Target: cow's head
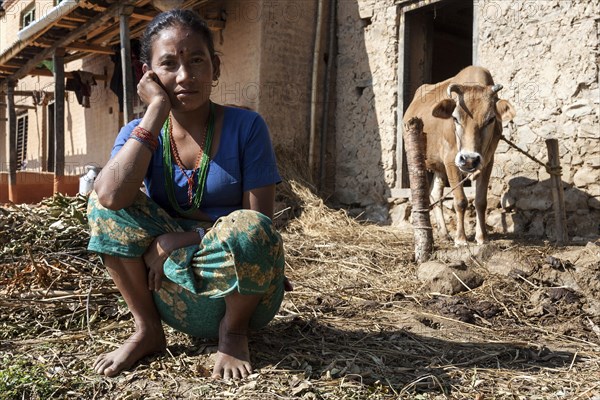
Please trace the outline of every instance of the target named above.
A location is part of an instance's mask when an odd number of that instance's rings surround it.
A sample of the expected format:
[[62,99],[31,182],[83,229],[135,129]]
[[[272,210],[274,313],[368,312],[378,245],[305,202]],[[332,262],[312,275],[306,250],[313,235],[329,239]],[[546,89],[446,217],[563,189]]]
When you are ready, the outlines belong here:
[[489,154],[489,150],[493,150],[491,145],[494,141],[494,135],[501,135],[502,125],[501,121],[507,121],[513,119],[516,113],[511,104],[505,100],[499,100],[497,94],[502,88],[500,84],[490,86],[450,84],[447,89],[448,99],[441,100],[434,108],[432,113],[435,117],[447,119],[453,118],[457,145],[457,153],[455,159],[455,163],[462,172],[473,172],[483,167],[494,154]]

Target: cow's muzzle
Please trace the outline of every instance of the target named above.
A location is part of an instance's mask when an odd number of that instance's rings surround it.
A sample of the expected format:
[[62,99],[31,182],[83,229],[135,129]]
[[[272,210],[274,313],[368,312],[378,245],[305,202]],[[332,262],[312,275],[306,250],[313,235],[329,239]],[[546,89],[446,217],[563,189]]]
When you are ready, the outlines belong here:
[[479,153],[469,152],[461,152],[456,155],[455,159],[455,163],[458,168],[463,172],[468,173],[473,172],[481,167],[482,162],[482,158]]

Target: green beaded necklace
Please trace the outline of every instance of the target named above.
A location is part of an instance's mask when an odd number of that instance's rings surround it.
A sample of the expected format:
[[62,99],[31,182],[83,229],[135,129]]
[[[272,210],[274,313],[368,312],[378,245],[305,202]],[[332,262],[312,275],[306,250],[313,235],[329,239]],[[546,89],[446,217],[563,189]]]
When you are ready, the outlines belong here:
[[[191,215],[196,210],[200,208],[206,180],[210,158],[209,154],[210,152],[215,122],[215,117],[214,104],[210,101],[210,108],[206,131],[206,135],[200,164],[198,170],[198,183],[195,190],[192,203],[189,209],[184,209],[180,207],[175,197],[174,180],[174,171],[172,159],[171,139],[172,133],[172,125],[169,117],[165,122],[161,133],[163,148],[163,164],[165,171],[165,183],[167,195],[170,203],[176,212],[182,215]],[[192,183],[188,182],[189,186]],[[192,177],[195,171],[192,173]]]

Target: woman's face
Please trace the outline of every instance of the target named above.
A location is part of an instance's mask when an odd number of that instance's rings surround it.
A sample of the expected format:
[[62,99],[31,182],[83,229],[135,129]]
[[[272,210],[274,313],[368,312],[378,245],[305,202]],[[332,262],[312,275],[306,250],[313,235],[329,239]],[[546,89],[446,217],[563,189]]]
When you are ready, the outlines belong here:
[[212,81],[218,77],[219,62],[218,57],[211,58],[204,36],[180,25],[175,26],[164,29],[155,36],[152,45],[152,51],[151,68],[159,78],[171,101],[172,109],[178,111],[193,111],[207,103],[210,97]]

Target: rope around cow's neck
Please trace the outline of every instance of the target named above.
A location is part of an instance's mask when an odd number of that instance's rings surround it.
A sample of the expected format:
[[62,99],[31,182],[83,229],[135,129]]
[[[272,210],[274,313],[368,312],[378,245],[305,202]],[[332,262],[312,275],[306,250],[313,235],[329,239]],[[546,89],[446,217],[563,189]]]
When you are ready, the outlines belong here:
[[[499,137],[508,144],[508,145],[524,155],[528,158],[544,167],[548,173],[548,174],[553,175],[562,176],[562,167],[559,166],[555,167],[551,167],[548,163],[544,163],[520,148],[514,143],[508,139],[503,135]],[[481,171],[476,171],[475,173],[469,174],[463,179],[450,189],[451,194],[455,189],[461,185],[466,181],[470,179],[475,180]],[[429,206],[429,210],[413,210],[416,212],[423,212],[431,210],[437,204],[450,198],[449,196],[443,196]],[[516,132],[516,128],[514,122],[510,120],[509,126],[511,137]]]

